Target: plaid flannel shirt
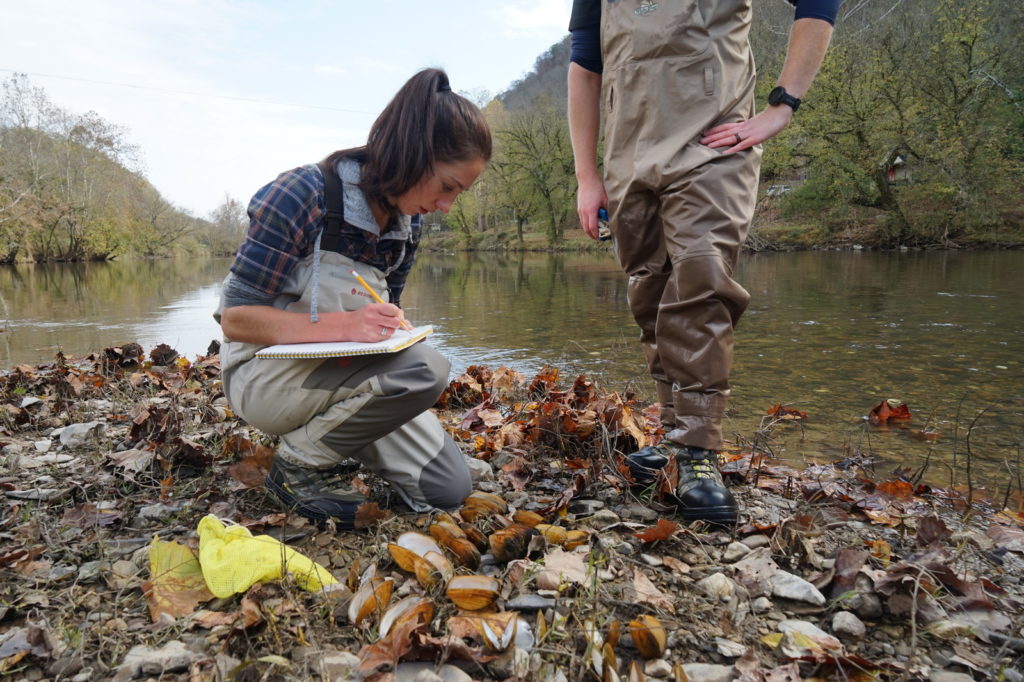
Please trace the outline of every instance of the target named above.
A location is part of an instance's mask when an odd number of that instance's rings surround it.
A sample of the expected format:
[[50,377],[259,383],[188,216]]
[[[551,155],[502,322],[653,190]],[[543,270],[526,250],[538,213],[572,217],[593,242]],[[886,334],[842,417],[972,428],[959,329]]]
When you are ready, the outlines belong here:
[[[311,164],[285,172],[255,193],[249,205],[250,227],[230,269],[234,276],[248,291],[264,293],[267,301],[275,298],[295,265],[313,252],[316,238],[325,226],[326,211],[323,178],[318,168]],[[391,302],[397,305],[415,257],[421,233],[420,216],[413,216],[409,240],[382,238],[348,223],[343,224],[339,252],[354,260],[374,267],[386,273]]]

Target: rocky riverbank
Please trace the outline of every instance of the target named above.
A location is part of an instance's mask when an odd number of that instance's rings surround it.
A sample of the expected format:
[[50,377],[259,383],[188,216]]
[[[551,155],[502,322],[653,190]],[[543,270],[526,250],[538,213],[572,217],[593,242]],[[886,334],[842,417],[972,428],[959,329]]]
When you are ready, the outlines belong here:
[[[866,457],[796,471],[743,444],[726,451],[722,467],[742,506],[741,525],[731,530],[683,526],[669,503],[672,471],[650,489],[636,489],[621,464],[621,454],[659,437],[654,410],[578,377],[563,386],[555,370],[524,378],[509,370],[477,367],[454,379],[436,409],[471,461],[477,492],[453,515],[403,514],[380,480],[357,471],[357,484],[375,500],[360,510],[358,531],[322,530],[276,508],[261,486],[274,443],[232,415],[220,391],[217,352],[190,362],[163,345],[146,357],[130,344],[86,357],[0,371],[3,514],[0,524],[0,674],[27,680],[279,680],[310,679],[643,680],[1020,680],[1024,661],[1024,534],[1020,490],[999,503],[967,502],[961,492],[922,485],[907,472],[877,472]],[[203,579],[213,564],[199,562],[197,528],[210,515],[255,535],[269,535],[320,564],[338,582],[322,581],[312,591],[295,572],[216,598]],[[443,548],[429,566],[392,548],[415,536],[433,537]],[[405,615],[380,616],[399,603],[415,606]],[[466,588],[452,578],[475,574]]]

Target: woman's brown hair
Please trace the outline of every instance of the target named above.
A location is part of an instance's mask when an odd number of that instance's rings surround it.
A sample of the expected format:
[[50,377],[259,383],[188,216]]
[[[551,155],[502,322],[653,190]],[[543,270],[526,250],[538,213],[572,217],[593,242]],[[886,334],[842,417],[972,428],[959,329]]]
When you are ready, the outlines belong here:
[[334,152],[327,159],[332,167],[340,158],[353,158],[361,163],[360,187],[370,202],[376,202],[391,216],[399,210],[387,199],[403,195],[434,169],[437,163],[450,163],[478,159],[489,162],[492,151],[492,141],[489,127],[480,109],[470,101],[451,90],[447,74],[441,69],[427,68],[417,73],[405,83],[374,122],[364,146]]

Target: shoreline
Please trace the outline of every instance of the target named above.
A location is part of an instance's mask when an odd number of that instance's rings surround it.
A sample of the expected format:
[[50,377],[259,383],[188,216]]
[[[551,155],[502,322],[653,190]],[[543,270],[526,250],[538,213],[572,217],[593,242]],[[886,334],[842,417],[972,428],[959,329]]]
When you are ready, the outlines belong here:
[[[478,368],[453,380],[436,409],[441,421],[473,463],[474,489],[487,496],[447,517],[492,539],[503,526],[535,539],[521,545],[486,542],[475,566],[456,566],[456,573],[490,575],[500,587],[489,610],[526,635],[490,640],[473,626],[481,611],[458,611],[442,588],[425,586],[391,559],[386,546],[405,531],[421,532],[444,517],[387,511],[395,496],[374,475],[358,474],[377,507],[357,532],[318,528],[274,506],[261,486],[274,441],[234,417],[221,394],[218,355],[185,360],[163,345],[145,357],[130,345],[44,366],[15,368],[0,376],[6,514],[0,529],[15,550],[2,555],[9,577],[0,611],[4,671],[27,679],[128,680],[160,673],[163,680],[215,679],[241,667],[306,679],[411,679],[415,662],[443,663],[446,679],[701,679],[845,679],[871,671],[875,679],[959,681],[978,673],[1012,681],[1024,662],[1024,495],[1014,488],[1009,510],[959,491],[875,476],[868,458],[795,470],[749,448],[726,452],[722,471],[741,504],[741,524],[728,530],[683,524],[659,488],[638,490],[624,477],[618,456],[659,435],[650,408],[584,380]],[[327,569],[340,584],[308,593],[287,579],[258,584],[233,597],[210,599],[192,579],[187,593],[154,568],[154,547],[168,546],[193,557],[198,520],[209,513],[283,540]],[[401,596],[421,596],[433,604],[432,615],[380,637],[375,614],[355,626],[350,607],[367,575],[391,581]],[[586,539],[573,547],[528,525],[539,519]]]

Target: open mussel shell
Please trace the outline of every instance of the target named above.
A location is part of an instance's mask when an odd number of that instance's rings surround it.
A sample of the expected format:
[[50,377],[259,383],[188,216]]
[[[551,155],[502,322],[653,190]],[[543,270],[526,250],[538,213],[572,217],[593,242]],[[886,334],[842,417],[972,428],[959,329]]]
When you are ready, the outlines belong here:
[[425,556],[414,559],[414,572],[419,583],[425,588],[429,589],[438,584],[446,585],[454,574],[454,568],[448,559],[440,552],[428,551]]
[[399,567],[408,572],[415,573],[416,569],[416,557],[422,558],[429,552],[442,553],[441,547],[431,537],[415,532],[407,532],[400,535],[395,542],[388,545],[388,549],[393,559]]
[[478,574],[455,576],[448,582],[446,596],[459,607],[468,610],[479,610],[490,607],[497,599],[499,592],[499,582],[494,578]]
[[474,616],[467,616],[467,620],[476,630],[488,652],[499,653],[506,651],[512,645],[528,651],[534,647],[536,639],[529,624],[525,621],[515,612],[500,612]]
[[663,657],[666,650],[667,644],[667,632],[663,624],[654,615],[642,615],[629,623],[629,630],[635,647],[642,657],[649,660]]
[[413,620],[422,623],[430,623],[434,615],[434,604],[429,598],[416,595],[406,597],[387,609],[381,618],[379,630],[380,637],[385,637],[396,625]]
[[387,606],[391,598],[394,587],[394,582],[392,578],[373,578],[362,584],[353,595],[348,607],[348,617],[351,624],[357,625],[374,613],[382,613]]
[[488,540],[491,553],[500,561],[505,563],[519,559],[526,558],[532,548],[531,541],[540,535],[536,529],[522,524],[513,523],[507,527],[497,530],[489,536]]

